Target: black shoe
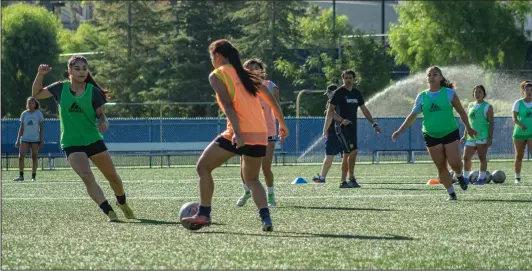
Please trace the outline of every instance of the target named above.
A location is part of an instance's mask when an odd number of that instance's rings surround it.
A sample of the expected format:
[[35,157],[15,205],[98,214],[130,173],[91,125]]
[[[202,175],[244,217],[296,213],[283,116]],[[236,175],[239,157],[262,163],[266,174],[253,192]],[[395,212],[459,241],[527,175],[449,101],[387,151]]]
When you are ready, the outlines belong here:
[[354,178],[351,178],[348,184],[353,188],[360,188],[361,186],[357,183],[356,178],[352,177]]
[[318,176],[314,176],[312,177],[312,181],[316,183],[325,183],[325,178],[321,176],[318,173]]
[[449,195],[448,201],[449,200],[457,200],[457,198],[456,193],[452,193],[450,194]]
[[340,188],[351,188],[353,187],[346,182],[347,181],[345,181],[341,183],[339,187]]
[[468,185],[464,177],[462,176],[458,177],[457,178],[459,183],[462,190],[467,190],[468,186]]
[[262,230],[265,231],[273,231],[273,225],[270,216],[269,216],[262,218]]

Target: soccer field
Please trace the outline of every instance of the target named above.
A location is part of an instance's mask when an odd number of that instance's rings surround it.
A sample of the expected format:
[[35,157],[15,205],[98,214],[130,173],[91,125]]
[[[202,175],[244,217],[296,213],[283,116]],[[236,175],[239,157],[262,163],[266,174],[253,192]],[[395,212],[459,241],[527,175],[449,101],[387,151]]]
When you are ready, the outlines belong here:
[[[275,232],[262,232],[256,208],[251,200],[244,208],[236,207],[236,200],[242,194],[238,167],[223,167],[214,171],[215,191],[212,215],[214,225],[191,233],[178,224],[178,211],[182,204],[199,199],[195,168],[133,169],[119,168],[129,201],[139,220],[126,221],[120,211],[115,207],[123,223],[108,223],[96,204],[90,200],[81,181],[72,170],[38,171],[38,182],[12,182],[18,171],[2,171],[2,269],[532,269],[532,217],[531,164],[524,161],[521,185],[513,183],[513,164],[509,162],[490,162],[489,170],[501,169],[507,173],[506,183],[471,186],[466,192],[456,187],[458,201],[447,201],[447,193],[441,185],[426,186],[428,178],[436,178],[434,164],[397,164],[357,165],[356,172],[362,189],[338,189],[340,165],[334,164],[326,184],[291,185],[292,179],[302,176],[308,180],[319,171],[320,166],[274,166],[278,207],[271,208]],[[111,189],[98,171],[96,175],[110,201],[114,199]]]

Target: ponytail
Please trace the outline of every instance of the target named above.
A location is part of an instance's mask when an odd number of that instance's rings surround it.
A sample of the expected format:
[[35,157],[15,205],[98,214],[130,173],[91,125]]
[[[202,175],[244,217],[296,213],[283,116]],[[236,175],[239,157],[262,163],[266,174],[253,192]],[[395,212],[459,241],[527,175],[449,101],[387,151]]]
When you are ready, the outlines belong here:
[[236,71],[239,78],[245,88],[248,92],[254,96],[256,96],[262,84],[262,80],[259,77],[243,67],[240,58],[238,50],[227,40],[223,39],[219,39],[209,45],[209,51],[212,57],[215,53],[219,53],[221,55],[226,58]]
[[235,69],[242,83],[247,91],[254,96],[256,96],[261,84],[260,78],[253,74],[248,70],[244,69],[241,63],[238,50],[236,48],[232,47],[229,54],[228,60]]
[[105,94],[107,94],[110,92],[107,90],[102,88],[94,79],[91,73],[92,72],[89,72],[85,81],[87,83],[89,83],[98,88]]
[[456,88],[456,84],[453,82],[451,82],[448,80],[442,75],[442,79],[440,83],[440,86],[449,88],[455,90]]

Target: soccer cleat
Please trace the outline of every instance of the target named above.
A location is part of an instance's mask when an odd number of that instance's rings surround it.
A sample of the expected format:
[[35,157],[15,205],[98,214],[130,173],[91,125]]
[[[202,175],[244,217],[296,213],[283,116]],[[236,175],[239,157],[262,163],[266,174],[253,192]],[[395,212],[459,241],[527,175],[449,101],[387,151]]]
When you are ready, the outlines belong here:
[[325,183],[325,178],[321,176],[318,173],[318,176],[314,176],[312,177],[312,181],[316,183]]
[[467,190],[468,186],[467,182],[466,182],[464,177],[462,176],[458,177],[457,178],[459,183],[462,190]]
[[12,180],[14,181],[24,181],[24,177],[18,177],[14,179]]
[[520,178],[516,178],[515,181],[516,184],[520,183]]
[[348,184],[353,188],[360,188],[361,186],[357,183],[356,178],[352,177],[351,179],[350,177],[350,180]]
[[457,197],[455,193],[451,193],[453,194],[449,194],[449,196],[448,200],[457,200]]
[[34,178],[31,179],[32,182],[36,182],[36,179]]
[[485,180],[484,179],[480,179],[478,180],[474,183],[472,184],[475,185],[484,185],[485,184]]
[[275,199],[274,193],[268,193],[268,205],[269,207],[273,207],[277,206]]
[[118,218],[116,214],[112,209],[107,215],[108,219],[106,220],[109,222],[114,222],[118,221]]
[[262,230],[265,231],[273,231],[273,225],[270,216],[267,216],[262,219]]
[[135,219],[135,216],[132,210],[128,205],[127,203],[121,204],[120,205],[117,201],[116,204],[122,211],[127,219]]
[[339,188],[354,188],[350,185],[345,181],[344,181],[340,184]]
[[206,226],[210,226],[211,224],[211,218],[203,215],[199,215],[197,214],[191,217],[186,217],[181,220],[184,222],[186,222],[199,225]]
[[240,207],[244,206],[249,199],[251,198],[251,194],[250,191],[246,191],[237,201],[237,206]]

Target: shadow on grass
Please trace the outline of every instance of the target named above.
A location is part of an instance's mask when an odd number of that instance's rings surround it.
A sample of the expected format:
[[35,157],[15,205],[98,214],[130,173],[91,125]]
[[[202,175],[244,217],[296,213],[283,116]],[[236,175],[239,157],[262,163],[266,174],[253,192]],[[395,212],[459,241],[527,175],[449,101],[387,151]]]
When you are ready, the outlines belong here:
[[336,210],[357,211],[396,211],[398,210],[390,209],[386,209],[370,208],[366,208],[346,207],[340,207],[320,206],[280,206],[275,208],[296,209],[302,209],[323,210]]
[[532,200],[525,200],[507,199],[509,200],[501,199],[465,199],[461,201],[467,201],[484,202],[500,202],[517,203],[532,203]]
[[383,187],[385,188],[378,187],[380,188],[369,188],[367,189],[378,190],[388,190],[405,191],[425,191],[434,190],[434,188],[389,188]]
[[[372,186],[375,185],[423,185],[427,182],[419,181],[421,182],[375,182],[367,183],[367,184]],[[364,186],[364,183],[360,184],[363,186]]]
[[[137,224],[142,225],[140,224],[160,225],[181,225],[181,222],[179,221],[168,221],[160,220],[148,219],[136,218],[138,219],[123,221],[118,221],[118,223],[126,223]],[[217,223],[213,222],[212,225],[227,225],[222,223]]]
[[410,237],[405,236],[393,235],[378,236],[366,235],[333,234],[317,233],[296,232],[284,231],[276,231],[269,233],[265,233],[261,234],[257,233],[244,233],[240,232],[218,231],[199,231],[193,233],[198,234],[220,234],[229,235],[248,236],[252,236],[286,238],[333,238],[348,239],[371,240],[387,240],[406,241],[410,241],[415,239]]

